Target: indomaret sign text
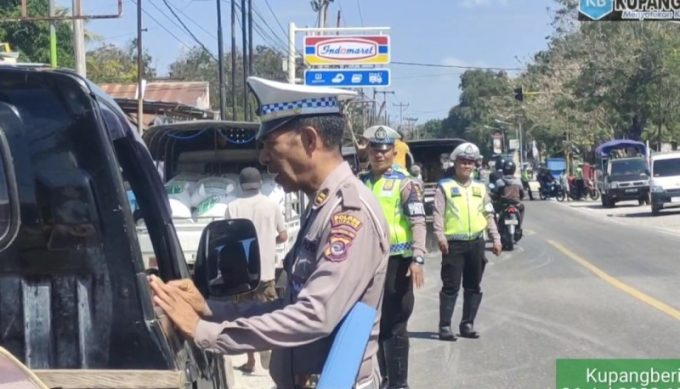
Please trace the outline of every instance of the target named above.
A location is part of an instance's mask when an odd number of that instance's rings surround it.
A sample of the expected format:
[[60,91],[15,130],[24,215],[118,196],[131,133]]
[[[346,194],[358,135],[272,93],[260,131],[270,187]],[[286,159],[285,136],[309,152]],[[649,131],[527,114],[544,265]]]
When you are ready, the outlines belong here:
[[304,38],[305,54],[305,61],[310,65],[349,64],[387,64],[390,60],[390,53],[389,36],[385,35],[379,35],[375,36],[308,36]]

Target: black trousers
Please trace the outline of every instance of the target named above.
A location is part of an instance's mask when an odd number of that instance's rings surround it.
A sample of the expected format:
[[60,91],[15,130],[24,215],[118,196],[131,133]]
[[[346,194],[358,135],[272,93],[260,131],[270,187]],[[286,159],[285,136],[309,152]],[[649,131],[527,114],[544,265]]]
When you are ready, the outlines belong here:
[[442,282],[442,293],[452,296],[458,293],[461,285],[461,279],[465,291],[475,293],[481,293],[481,282],[486,262],[485,253],[485,242],[483,237],[472,241],[449,241],[449,253],[442,256],[441,276]]
[[383,383],[388,388],[408,388],[408,366],[409,340],[407,332],[407,323],[413,309],[414,303],[413,287],[411,278],[406,276],[413,258],[400,256],[390,256],[388,263],[382,308],[381,313],[378,360]]
[[389,257],[385,281],[385,287],[381,313],[380,330],[379,341],[389,340],[394,337],[407,337],[407,323],[413,310],[414,304],[413,284],[411,278],[406,276],[413,258],[406,258],[400,255]]

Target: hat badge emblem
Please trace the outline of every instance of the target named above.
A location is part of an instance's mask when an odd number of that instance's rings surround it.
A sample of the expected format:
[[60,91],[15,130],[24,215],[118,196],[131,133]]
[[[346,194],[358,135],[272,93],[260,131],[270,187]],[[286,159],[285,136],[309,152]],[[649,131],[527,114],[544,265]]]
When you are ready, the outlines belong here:
[[386,130],[383,127],[379,127],[376,131],[374,137],[379,140],[383,140],[386,139],[387,135],[387,134]]

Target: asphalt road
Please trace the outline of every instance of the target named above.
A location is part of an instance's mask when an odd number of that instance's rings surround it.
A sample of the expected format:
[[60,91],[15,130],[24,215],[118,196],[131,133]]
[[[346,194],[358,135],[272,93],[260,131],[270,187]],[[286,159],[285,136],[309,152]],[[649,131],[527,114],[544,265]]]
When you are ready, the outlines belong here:
[[[618,223],[549,201],[534,201],[527,204],[526,234],[515,251],[496,257],[489,253],[489,262],[483,283],[484,299],[475,325],[483,336],[477,340],[460,339],[456,342],[442,342],[437,339],[439,272],[440,256],[432,254],[427,264],[428,276],[426,287],[417,292],[415,309],[409,327],[412,339],[410,362],[410,388],[554,388],[556,358],[677,358],[680,354],[680,301],[677,296],[680,279],[680,236],[650,228]],[[459,322],[462,304],[459,300],[453,323]]]

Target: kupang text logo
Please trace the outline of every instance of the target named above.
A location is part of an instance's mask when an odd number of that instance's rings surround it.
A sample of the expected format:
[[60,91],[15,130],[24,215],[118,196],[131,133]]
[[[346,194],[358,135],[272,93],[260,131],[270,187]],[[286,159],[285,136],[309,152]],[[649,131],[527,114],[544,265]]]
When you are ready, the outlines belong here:
[[622,20],[676,20],[680,19],[680,0],[579,0],[579,20],[590,21],[595,21],[604,19],[621,21]]

